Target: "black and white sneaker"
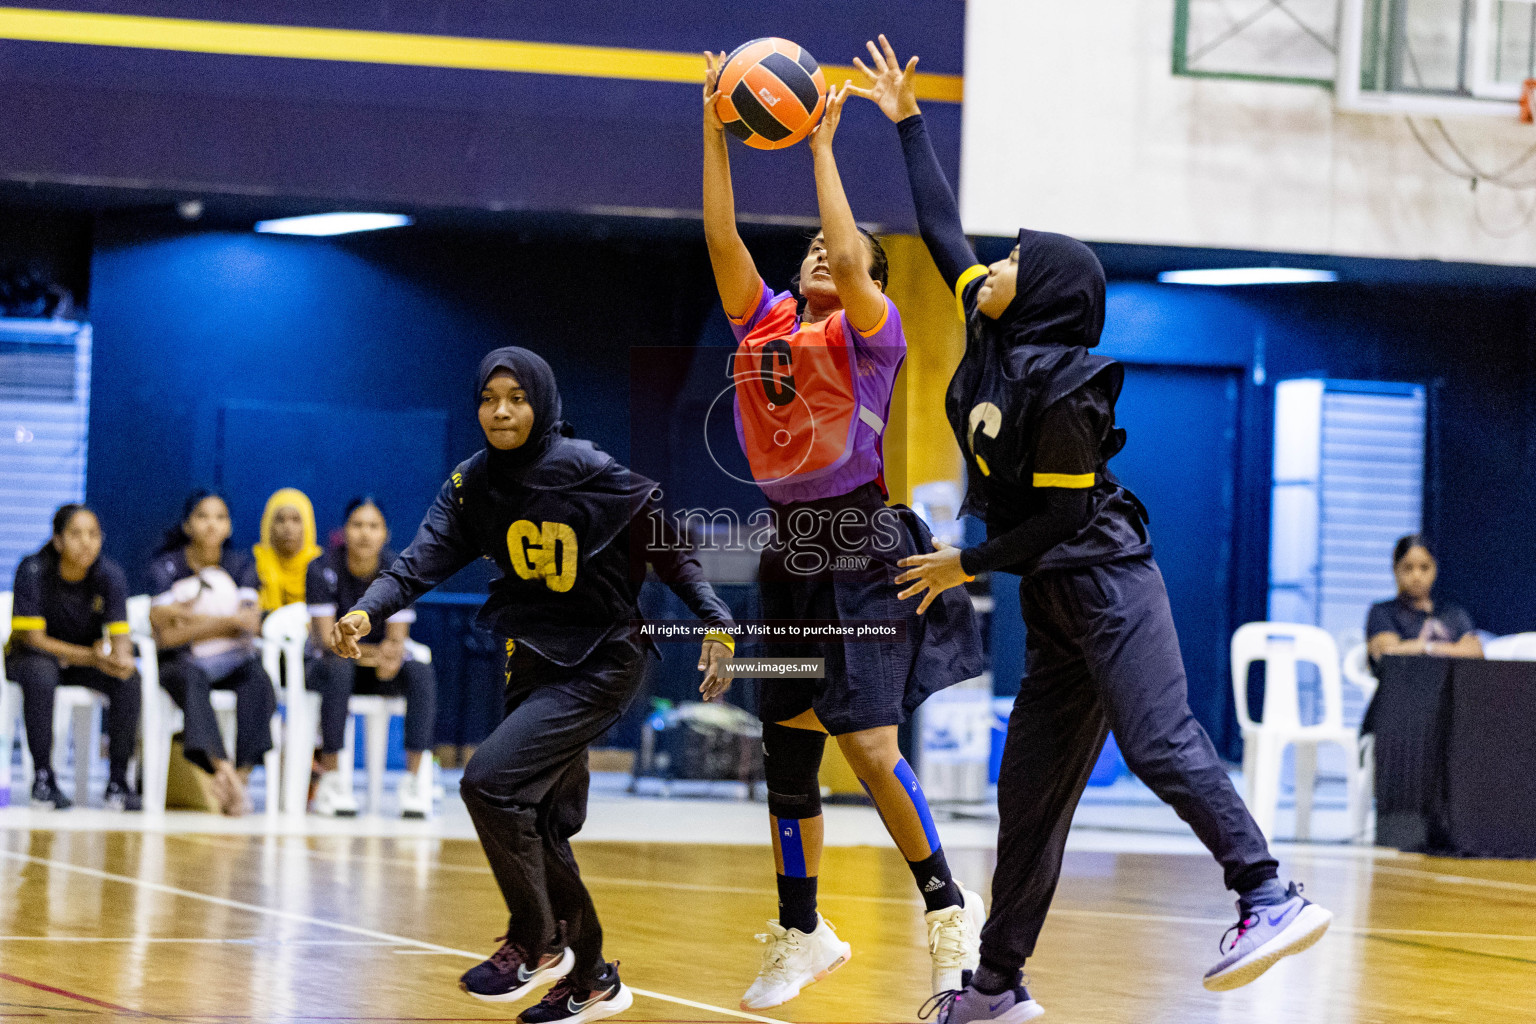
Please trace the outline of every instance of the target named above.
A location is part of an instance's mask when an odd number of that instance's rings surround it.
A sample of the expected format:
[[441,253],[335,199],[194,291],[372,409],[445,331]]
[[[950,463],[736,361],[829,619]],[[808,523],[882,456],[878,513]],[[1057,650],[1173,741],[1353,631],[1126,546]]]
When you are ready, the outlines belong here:
[[548,951],[537,957],[531,956],[526,949],[502,936],[503,945],[490,958],[467,971],[460,979],[460,989],[479,1000],[500,1002],[516,1000],[534,986],[566,977],[574,965],[574,955],[568,947],[558,951]]
[[110,811],[142,811],[142,800],[139,794],[132,792],[123,782],[109,782],[105,791],[103,808]]
[[570,976],[566,976],[551,989],[540,1002],[524,1011],[516,1020],[522,1024],[581,1024],[617,1015],[629,1009],[633,1003],[633,993],[621,982],[618,971],[618,960],[605,965],[604,971],[591,982],[591,987],[577,985]]
[[36,808],[48,808],[56,810],[65,810],[71,807],[72,803],[57,786],[53,770],[39,767],[35,772],[31,795],[31,807]]

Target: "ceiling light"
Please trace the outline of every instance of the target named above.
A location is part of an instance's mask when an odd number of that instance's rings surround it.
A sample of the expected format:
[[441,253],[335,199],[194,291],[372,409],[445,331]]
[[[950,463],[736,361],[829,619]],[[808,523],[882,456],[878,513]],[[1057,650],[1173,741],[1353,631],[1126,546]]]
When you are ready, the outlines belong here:
[[411,225],[414,219],[408,215],[374,213],[338,212],[259,221],[255,225],[255,232],[310,236],[330,236]]
[[1337,272],[1326,270],[1275,267],[1254,267],[1171,271],[1161,272],[1157,277],[1161,283],[1174,284],[1216,286],[1231,286],[1277,284],[1322,283],[1337,281]]

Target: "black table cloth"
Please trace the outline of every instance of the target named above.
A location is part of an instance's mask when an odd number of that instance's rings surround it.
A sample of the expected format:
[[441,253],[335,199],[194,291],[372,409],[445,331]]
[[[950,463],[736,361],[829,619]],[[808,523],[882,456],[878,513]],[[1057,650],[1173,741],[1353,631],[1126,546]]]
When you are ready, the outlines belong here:
[[1536,858],[1536,663],[1394,656],[1382,659],[1379,671],[1380,687],[1366,717],[1367,727],[1375,733],[1377,843],[1409,851],[1466,856]]

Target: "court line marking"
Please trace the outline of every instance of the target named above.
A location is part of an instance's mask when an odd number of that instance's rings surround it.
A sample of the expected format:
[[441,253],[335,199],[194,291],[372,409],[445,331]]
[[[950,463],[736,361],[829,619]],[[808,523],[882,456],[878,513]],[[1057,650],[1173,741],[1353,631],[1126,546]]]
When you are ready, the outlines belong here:
[[0,973],[0,979],[81,1002],[90,1005],[135,1017],[146,1017],[152,1015],[59,988],[7,973]]
[[[1405,857],[1401,852],[1380,849],[1355,855],[1349,855],[1331,851],[1292,851],[1292,858],[1341,866],[1363,866],[1386,874],[1422,878],[1451,886],[1475,886],[1536,894],[1536,884],[1467,875],[1452,875],[1428,869],[1380,863]],[[589,881],[617,886],[663,886],[690,892],[712,892],[724,895],[766,895],[777,898],[776,891],[742,886],[713,886],[709,884],[655,881],[644,878],[619,878],[583,875]],[[165,837],[247,852],[248,844],[220,841],[228,837],[180,832]],[[822,892],[822,898],[914,906],[921,901],[902,897],[870,897]],[[306,857],[331,863],[349,863],[360,858],[303,849]],[[488,867],[429,860],[431,869],[487,872]],[[421,867],[421,861],[405,857],[368,857],[372,863],[396,864],[403,867]]]
[[1462,885],[1497,889],[1512,892],[1536,894],[1536,884],[1523,883],[1503,880],[1448,874],[1420,868],[1403,867],[1388,865],[1375,865],[1372,870],[1387,873],[1421,878],[1447,885]]
[[[777,897],[776,891],[758,888],[583,874],[583,881],[591,884],[664,889],[715,894]],[[1536,934],[1512,934],[1363,927],[1336,923],[1331,926],[1332,931],[1361,936],[1423,937],[1536,942]],[[1062,908],[1050,909],[1052,916],[1202,925],[1226,927],[1232,923],[1231,918],[1219,918]],[[818,895],[821,900],[856,902],[915,907],[923,904],[916,898],[851,894],[823,891]],[[1451,883],[1499,882],[1492,880],[1438,874],[1417,869],[1394,868],[1376,864],[1369,870],[1382,870]],[[489,871],[488,867],[437,862],[430,867],[480,873]],[[400,857],[369,857],[372,862],[418,867],[418,861]],[[306,856],[326,862],[344,862],[352,858],[305,849]],[[1510,882],[1496,886],[1535,891],[1536,886]],[[234,844],[209,843],[233,848]],[[1337,863],[1356,864],[1353,859]]]
[[[148,890],[207,902],[212,904],[340,931],[478,961],[484,959],[483,955],[383,931],[319,918],[299,913],[235,900],[65,862],[7,850],[0,850],[1,857],[111,881],[135,885]],[[711,1012],[724,1016],[767,1024],[784,1024],[778,1020],[631,986],[631,991],[640,996]],[[114,1010],[145,1016],[145,1012],[112,1006]],[[0,978],[11,980],[11,976],[0,974]]]
[[259,937],[235,938],[130,936],[125,937],[105,936],[0,936],[0,942],[116,943],[205,944],[223,944],[261,946],[267,945],[339,947],[353,946],[364,947],[385,947],[397,945],[394,941],[368,940],[276,940]]
[[1397,945],[1403,945],[1440,952],[1458,953],[1466,956],[1507,961],[1530,965],[1536,965],[1536,959],[1529,959],[1502,954],[1489,953],[1427,943],[1414,942],[1406,939],[1387,937],[1371,936],[1379,941]]

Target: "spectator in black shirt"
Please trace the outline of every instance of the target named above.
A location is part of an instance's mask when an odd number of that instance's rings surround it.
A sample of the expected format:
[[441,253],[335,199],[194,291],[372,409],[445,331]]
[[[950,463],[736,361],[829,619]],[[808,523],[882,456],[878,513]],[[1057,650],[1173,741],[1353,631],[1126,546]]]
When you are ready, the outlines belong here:
[[[227,549],[232,527],[227,506],[221,496],[196,490],[184,505],[182,521],[168,532],[148,571],[152,594],[151,623],[159,649],[161,684],[184,711],[183,747],[187,758],[213,776],[215,793],[223,813],[234,816],[248,812],[247,780],[251,769],[272,746],[270,720],[276,709],[276,695],[254,644],[262,623],[258,602],[259,581],[251,558]],[[236,751],[232,762],[224,746],[211,701],[211,689],[232,689],[236,696]],[[268,799],[276,799],[276,780],[268,780]]]
[[[345,543],[309,563],[306,590],[315,642],[325,653],[308,671],[327,678],[316,688],[325,693],[359,693],[406,697],[404,740],[408,773],[401,783],[400,806],[404,817],[429,817],[432,806],[432,776],[421,772],[423,758],[429,758],[434,732],[436,683],[431,664],[408,659],[405,646],[416,611],[408,607],[398,611],[359,640],[360,657],[355,661],[340,658],[330,648],[331,628],[337,618],[352,610],[382,568],[392,564],[397,555],[386,548],[390,534],[383,513],[375,498],[355,498],[345,509]],[[344,730],[347,700],[338,702]]]
[[1367,616],[1366,631],[1370,660],[1374,666],[1385,655],[1428,655],[1446,657],[1482,658],[1483,650],[1469,615],[1457,605],[1435,601],[1431,595],[1437,574],[1437,562],[1427,541],[1422,535],[1412,534],[1399,538],[1393,550],[1393,569],[1398,588],[1397,598],[1372,605]]
[[126,613],[126,579],[120,567],[102,553],[102,535],[97,515],[81,504],[65,504],[54,514],[51,539],[41,550],[23,560],[16,570],[11,640],[8,651],[7,673],[21,686],[28,744],[35,764],[32,805],[67,809],[71,803],[59,790],[51,767],[55,687],[59,685],[83,685],[108,696],[109,771],[105,807],[115,810],[140,810],[140,798],[127,787],[126,768],[135,746],[141,703],[140,681],[134,665]]

